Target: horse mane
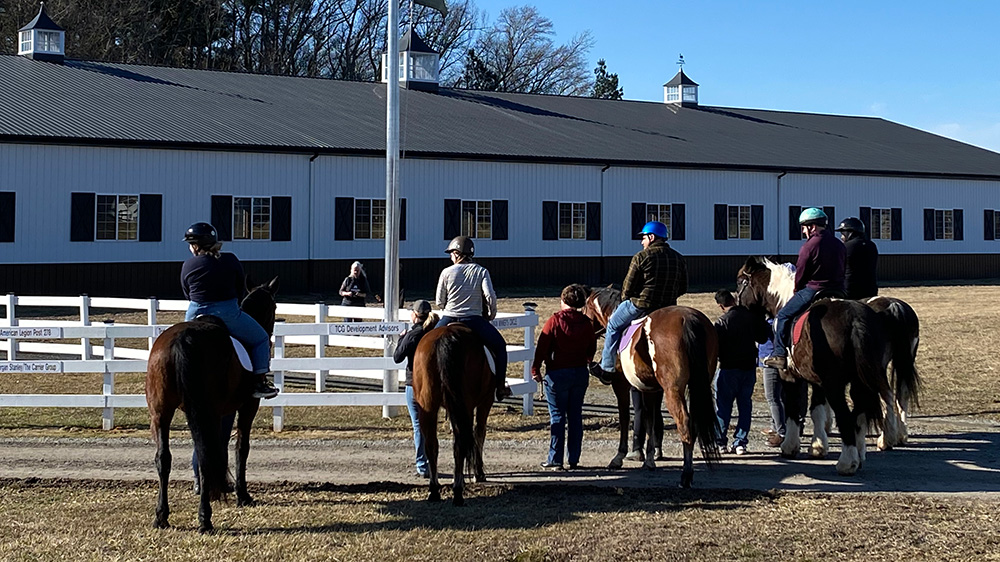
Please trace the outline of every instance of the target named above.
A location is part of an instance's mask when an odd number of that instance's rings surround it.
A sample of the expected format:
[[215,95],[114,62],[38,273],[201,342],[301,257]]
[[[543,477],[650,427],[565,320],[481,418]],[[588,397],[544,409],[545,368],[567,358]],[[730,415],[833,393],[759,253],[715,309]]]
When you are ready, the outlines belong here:
[[794,272],[783,264],[773,262],[767,258],[761,258],[761,262],[770,272],[769,283],[766,291],[777,298],[777,309],[782,308],[794,294],[795,290],[795,279]]

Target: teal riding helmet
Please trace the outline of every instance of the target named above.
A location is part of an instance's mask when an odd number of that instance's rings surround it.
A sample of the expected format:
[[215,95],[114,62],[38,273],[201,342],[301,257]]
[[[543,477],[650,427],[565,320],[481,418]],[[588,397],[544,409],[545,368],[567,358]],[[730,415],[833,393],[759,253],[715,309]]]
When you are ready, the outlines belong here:
[[667,228],[664,223],[657,221],[648,221],[639,233],[640,235],[647,234],[652,234],[659,238],[666,239],[667,237]]
[[816,223],[820,223],[824,224],[828,221],[828,217],[823,210],[813,207],[805,209],[800,213],[799,220],[800,225],[804,225]]

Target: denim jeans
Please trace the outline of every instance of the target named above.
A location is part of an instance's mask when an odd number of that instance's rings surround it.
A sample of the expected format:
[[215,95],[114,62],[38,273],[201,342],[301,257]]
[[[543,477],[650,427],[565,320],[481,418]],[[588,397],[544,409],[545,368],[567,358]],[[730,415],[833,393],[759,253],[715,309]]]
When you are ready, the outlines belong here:
[[413,428],[413,435],[415,451],[415,458],[416,470],[423,474],[429,472],[429,466],[425,451],[425,439],[419,427],[418,412],[418,408],[415,399],[413,389],[411,385],[407,385],[405,388],[406,401]]
[[724,445],[726,441],[726,429],[731,420],[734,399],[739,413],[732,446],[747,446],[751,422],[752,395],[756,379],[756,369],[720,369],[717,379],[717,413],[720,430],[720,440],[719,444]]
[[434,327],[442,327],[452,322],[460,322],[466,325],[482,339],[485,345],[493,354],[495,361],[498,383],[506,380],[506,372],[508,360],[505,339],[496,327],[482,316],[458,317],[443,316]]
[[[577,465],[580,459],[583,433],[582,410],[585,395],[589,382],[589,374],[586,367],[556,369],[547,373],[543,381],[550,417],[550,446],[548,456],[548,463],[562,465],[565,439],[567,458],[569,465]],[[565,436],[568,424],[568,440]]]
[[770,367],[763,367],[763,376],[764,392],[766,400],[769,406],[772,423],[772,429],[779,435],[784,436],[786,431],[785,415],[782,391],[782,382],[777,369]]
[[601,367],[606,371],[613,371],[615,367],[615,359],[621,339],[627,326],[634,320],[646,315],[646,311],[635,306],[630,300],[626,299],[618,306],[609,319],[606,327],[604,344],[601,361]]
[[270,371],[270,338],[264,329],[252,318],[240,309],[236,299],[226,301],[203,303],[190,302],[185,317],[186,322],[192,320],[199,315],[210,315],[218,317],[228,328],[232,336],[246,346],[248,351],[255,374],[263,374]]
[[779,356],[787,356],[787,349],[790,345],[790,340],[791,322],[794,317],[808,308],[818,290],[806,287],[795,293],[778,313],[776,317],[775,324],[774,350],[772,355]]

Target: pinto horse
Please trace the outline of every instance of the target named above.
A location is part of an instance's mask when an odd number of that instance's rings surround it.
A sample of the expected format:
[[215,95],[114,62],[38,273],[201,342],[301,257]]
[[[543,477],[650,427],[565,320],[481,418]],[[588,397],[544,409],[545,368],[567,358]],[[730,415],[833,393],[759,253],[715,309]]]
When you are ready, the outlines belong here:
[[[841,475],[854,475],[866,458],[865,438],[870,425],[884,430],[879,442],[889,448],[896,443],[897,419],[894,407],[895,398],[886,376],[886,369],[891,357],[891,350],[882,321],[872,308],[856,301],[824,298],[811,303],[801,324],[800,338],[791,347],[786,375],[813,384],[814,404],[828,402],[833,410],[843,446],[836,468]],[[763,258],[749,257],[737,275],[737,300],[739,304],[775,315],[794,294],[794,277],[789,269]],[[829,447],[827,432],[827,407],[812,407],[814,434],[811,450],[814,457],[825,457]],[[783,456],[794,458],[799,450],[799,428],[794,416],[788,415],[786,436],[781,446]],[[799,412],[798,392],[786,392],[786,412]],[[890,406],[883,412],[880,399]],[[848,387],[853,407],[847,404]]]
[[[228,487],[227,436],[220,432],[223,417],[237,412],[237,454],[235,490],[239,507],[254,504],[246,485],[246,461],[248,456],[250,430],[259,406],[259,400],[252,397],[255,379],[242,366],[230,339],[229,331],[216,319],[208,317],[178,324],[169,328],[156,339],[149,355],[145,385],[153,438],[157,448],[155,461],[159,478],[159,494],[153,527],[164,528],[169,527],[168,516],[167,487],[172,457],[169,447],[169,432],[172,419],[178,407],[185,412],[200,467],[199,530],[204,533],[212,530],[210,501],[222,498]],[[278,287],[277,277],[268,283],[250,290],[241,305],[242,310],[256,320],[270,335],[273,331],[276,307],[274,297]]]
[[[625,341],[619,357],[624,377],[628,383],[643,393],[642,421],[648,436],[652,436],[654,429],[654,413],[661,405],[647,399],[652,391],[662,390],[667,409],[674,419],[683,447],[682,487],[690,487],[693,481],[693,452],[696,440],[710,466],[718,460],[719,454],[716,443],[719,431],[712,391],[712,381],[717,366],[718,348],[717,334],[710,320],[701,312],[693,308],[681,306],[670,306],[651,312]],[[644,467],[650,470],[655,468],[654,439],[647,439]],[[625,437],[621,438],[619,453],[624,450]],[[627,422],[622,432],[627,433]]]
[[[628,435],[630,418],[633,414],[629,404],[632,386],[623,375],[620,359],[616,363],[615,375],[612,379],[611,385],[616,397],[619,417],[620,441],[617,453],[608,465],[610,469],[622,469],[624,459],[629,451]],[[593,323],[596,335],[603,334],[610,317],[621,301],[621,292],[609,286],[589,289],[583,312]],[[646,438],[654,441],[654,449],[662,447],[662,415],[663,391],[658,388],[648,393],[640,393],[641,398],[639,405],[640,411],[644,404],[650,404],[654,418],[654,427],[658,430],[655,435],[646,434]]]
[[460,323],[452,323],[432,330],[423,336],[415,351],[412,386],[418,409],[419,428],[426,439],[425,450],[429,462],[430,482],[429,501],[441,501],[438,477],[438,412],[443,405],[452,424],[454,439],[454,452],[453,505],[464,506],[464,478],[466,466],[474,472],[476,482],[486,481],[482,455],[486,432],[486,422],[494,401],[495,386],[482,341],[471,329]]

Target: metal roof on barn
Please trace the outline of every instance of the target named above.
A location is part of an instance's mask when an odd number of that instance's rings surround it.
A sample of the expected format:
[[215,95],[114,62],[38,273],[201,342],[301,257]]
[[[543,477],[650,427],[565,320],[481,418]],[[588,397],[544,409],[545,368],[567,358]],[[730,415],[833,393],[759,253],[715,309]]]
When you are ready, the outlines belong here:
[[[484,92],[443,88],[436,92],[401,90],[401,132],[407,157],[425,157],[703,168],[1000,178],[1000,154],[878,118],[700,106],[684,108],[657,102],[619,101],[574,97]],[[26,142],[348,154],[385,154],[385,84],[79,61],[55,64],[14,56],[0,56],[0,142]]]

